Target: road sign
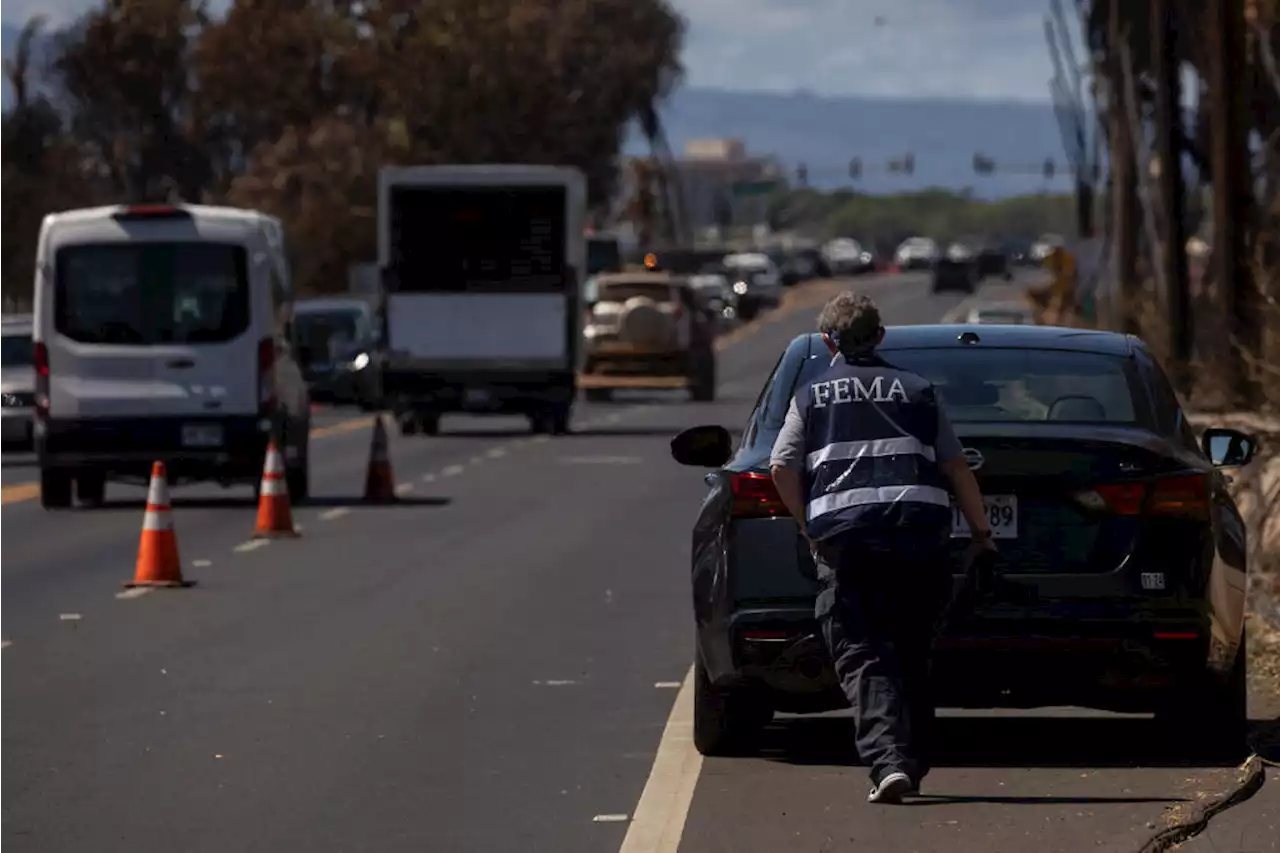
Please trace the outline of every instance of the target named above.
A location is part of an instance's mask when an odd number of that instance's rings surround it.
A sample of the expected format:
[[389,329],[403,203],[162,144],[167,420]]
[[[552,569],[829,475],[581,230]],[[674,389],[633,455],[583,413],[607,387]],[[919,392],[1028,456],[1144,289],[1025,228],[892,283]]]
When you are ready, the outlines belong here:
[[774,191],[778,186],[776,181],[768,180],[761,181],[738,181],[733,184],[732,189],[734,196],[753,196],[766,195]]

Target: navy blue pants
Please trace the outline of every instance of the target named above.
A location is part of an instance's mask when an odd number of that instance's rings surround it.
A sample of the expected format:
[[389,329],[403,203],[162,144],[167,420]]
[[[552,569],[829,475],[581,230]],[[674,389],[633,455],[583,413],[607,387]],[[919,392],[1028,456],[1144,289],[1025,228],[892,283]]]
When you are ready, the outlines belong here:
[[904,535],[878,536],[875,542],[845,534],[818,544],[818,571],[825,585],[817,600],[816,615],[842,688],[854,712],[856,746],[862,763],[870,768],[873,785],[890,772],[904,771],[918,784],[930,770],[929,757],[936,713],[929,685],[930,660],[937,623],[950,597],[951,581],[947,551],[937,536]]

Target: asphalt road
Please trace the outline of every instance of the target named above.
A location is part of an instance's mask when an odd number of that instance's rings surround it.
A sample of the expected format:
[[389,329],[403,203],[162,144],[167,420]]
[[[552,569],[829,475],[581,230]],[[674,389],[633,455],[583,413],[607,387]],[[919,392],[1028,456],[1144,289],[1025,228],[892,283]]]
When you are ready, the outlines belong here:
[[[446,419],[440,438],[391,438],[401,505],[369,508],[358,502],[369,445],[368,419],[329,411],[319,415],[312,450],[314,503],[294,509],[302,538],[250,546],[255,511],[247,490],[175,489],[174,511],[184,571],[198,586],[121,599],[121,582],[131,577],[142,513],[142,490],[112,487],[103,509],[46,514],[24,491],[35,473],[20,457],[5,456],[3,527],[3,840],[13,851],[555,851],[807,851],[867,848],[882,851],[1130,850],[1161,821],[1165,807],[1223,782],[1227,770],[1180,766],[1133,721],[1074,716],[1045,722],[1022,715],[948,721],[950,749],[930,782],[933,808],[873,809],[865,804],[865,775],[850,755],[846,725],[838,716],[779,722],[761,758],[700,761],[688,742],[686,709],[692,636],[688,583],[689,527],[704,489],[699,472],[674,465],[666,447],[672,433],[700,422],[740,427],[787,339],[812,328],[816,308],[796,306],[727,338],[720,362],[720,399],[713,405],[646,397],[577,408],[571,437],[531,437],[523,419]],[[860,279],[891,323],[935,322],[963,298],[931,295],[921,275]],[[1004,298],[1015,286],[987,286],[977,298]]]

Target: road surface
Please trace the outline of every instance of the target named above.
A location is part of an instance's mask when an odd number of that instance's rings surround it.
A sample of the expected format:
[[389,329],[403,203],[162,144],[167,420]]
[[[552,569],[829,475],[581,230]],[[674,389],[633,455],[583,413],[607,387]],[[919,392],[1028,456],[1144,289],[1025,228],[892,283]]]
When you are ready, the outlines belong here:
[[[312,452],[314,502],[294,510],[302,538],[253,545],[254,508],[248,490],[174,489],[174,514],[185,575],[198,586],[122,598],[121,582],[131,577],[142,513],[143,490],[113,486],[103,509],[46,514],[33,498],[30,459],[5,455],[3,574],[3,842],[18,851],[238,851],[481,851],[746,853],[871,849],[878,851],[1131,851],[1164,820],[1167,807],[1185,808],[1232,775],[1225,769],[1180,766],[1172,749],[1150,742],[1140,721],[1064,713],[1049,721],[1018,714],[947,720],[947,742],[923,807],[872,809],[841,716],[778,721],[760,758],[701,761],[687,739],[688,678],[693,635],[688,586],[689,527],[704,490],[700,473],[670,461],[668,439],[681,428],[712,421],[739,428],[787,340],[812,328],[817,309],[801,300],[724,341],[717,403],[647,398],[578,407],[571,437],[531,437],[523,419],[446,419],[441,437],[391,438],[401,505],[369,508],[359,503],[370,438],[368,417],[328,412],[318,416]],[[959,295],[933,296],[920,274],[860,279],[891,323],[935,322],[963,301]],[[996,283],[977,298],[1006,298],[1016,287]]]

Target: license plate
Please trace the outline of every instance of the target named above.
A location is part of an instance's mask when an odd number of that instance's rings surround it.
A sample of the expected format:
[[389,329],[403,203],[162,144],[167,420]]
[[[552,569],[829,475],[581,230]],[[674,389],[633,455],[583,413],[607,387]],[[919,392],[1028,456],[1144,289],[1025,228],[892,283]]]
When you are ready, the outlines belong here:
[[198,448],[221,447],[224,443],[222,426],[215,424],[190,424],[182,426],[182,444],[186,447]]
[[468,405],[484,405],[490,402],[492,395],[488,389],[481,388],[477,389],[466,389],[464,396],[465,403]]
[[[1018,535],[1018,514],[1017,497],[1012,495],[993,495],[983,497],[987,518],[995,539],[1016,539]],[[970,528],[960,509],[952,504],[953,522],[951,537],[956,538],[967,538],[971,536]]]

